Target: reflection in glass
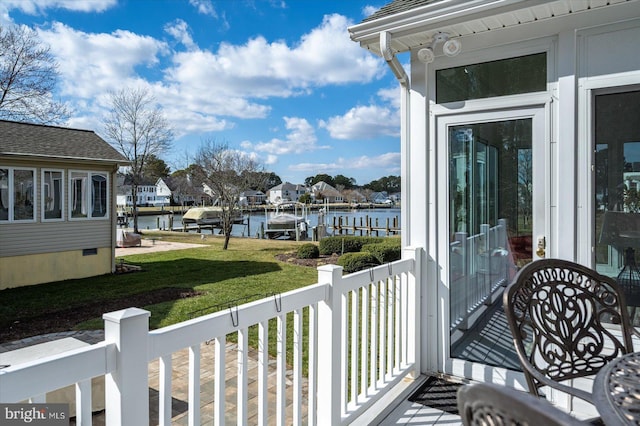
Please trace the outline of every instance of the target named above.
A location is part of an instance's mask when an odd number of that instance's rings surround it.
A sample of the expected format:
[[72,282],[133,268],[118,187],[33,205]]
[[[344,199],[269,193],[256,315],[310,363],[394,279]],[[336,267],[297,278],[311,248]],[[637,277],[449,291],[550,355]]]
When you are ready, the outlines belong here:
[[9,169],[0,169],[0,221],[9,221]]
[[92,217],[102,217],[106,216],[107,212],[107,179],[106,175],[98,174],[93,173],[91,177],[92,183]]
[[62,171],[51,171],[45,170],[43,173],[43,184],[42,202],[45,219],[62,219],[62,207],[63,203],[62,198]]
[[443,103],[534,92],[545,91],[547,78],[546,52],[525,56],[456,67],[436,71],[436,97],[437,103]]
[[15,169],[13,181],[14,183],[14,220],[34,220],[34,172],[31,170],[25,170]]
[[71,201],[71,218],[80,218],[87,217],[87,184],[88,174],[85,172],[71,172],[71,179],[70,191]]
[[[503,288],[518,268],[532,260],[532,119],[502,121],[449,127],[449,200],[450,258],[449,264],[451,337],[452,356],[495,365],[519,368],[515,353],[512,361],[504,361],[504,355],[496,357],[497,348],[485,347],[486,342],[478,338],[489,317],[497,310],[501,310],[500,297]],[[496,346],[502,343],[497,339],[493,339]]]
[[640,272],[637,268],[640,242],[640,150],[640,91],[635,91],[595,96],[595,153],[594,168],[595,172],[594,201],[595,260],[596,268],[602,274],[615,277],[625,292],[636,325],[640,325],[640,314],[636,315],[636,307],[640,306]]

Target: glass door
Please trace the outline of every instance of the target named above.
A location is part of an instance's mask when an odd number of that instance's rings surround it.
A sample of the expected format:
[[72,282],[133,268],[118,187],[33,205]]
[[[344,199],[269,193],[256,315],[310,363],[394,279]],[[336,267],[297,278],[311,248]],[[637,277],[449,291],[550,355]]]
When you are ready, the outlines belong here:
[[[448,338],[449,373],[456,374],[455,363],[478,363],[486,366],[519,370],[519,364],[502,309],[502,295],[504,288],[522,266],[545,254],[544,162],[545,148],[543,108],[526,109],[450,116],[438,120],[438,130],[441,164],[447,164],[447,171],[439,171],[439,177],[448,183],[439,202],[441,212],[447,211],[447,227],[441,227],[439,236],[448,244],[441,246],[441,253],[447,256],[445,280],[447,306],[444,315]],[[539,240],[541,249],[536,255]]]

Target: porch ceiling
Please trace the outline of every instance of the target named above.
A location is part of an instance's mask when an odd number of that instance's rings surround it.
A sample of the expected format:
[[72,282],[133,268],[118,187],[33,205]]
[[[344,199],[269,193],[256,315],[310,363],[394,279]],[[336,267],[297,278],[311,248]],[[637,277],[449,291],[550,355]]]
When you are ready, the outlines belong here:
[[349,28],[351,39],[381,57],[379,33],[387,30],[391,35],[391,49],[396,53],[401,53],[430,44],[435,34],[441,32],[448,33],[452,38],[469,36],[544,20],[571,14],[575,14],[627,2],[633,2],[638,0],[441,0],[427,5],[362,23]]

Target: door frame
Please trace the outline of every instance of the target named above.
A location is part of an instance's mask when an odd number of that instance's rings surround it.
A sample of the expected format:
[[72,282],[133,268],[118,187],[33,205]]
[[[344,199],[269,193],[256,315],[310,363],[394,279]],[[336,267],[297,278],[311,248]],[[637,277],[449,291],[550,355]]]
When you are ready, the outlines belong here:
[[438,307],[438,366],[440,371],[446,374],[473,380],[503,384],[526,390],[527,386],[523,373],[450,357],[449,267],[449,176],[448,157],[449,153],[448,126],[531,118],[533,135],[532,154],[534,165],[533,183],[534,187],[532,217],[534,225],[533,232],[534,246],[537,236],[545,236],[547,240],[547,257],[552,255],[552,246],[548,243],[550,216],[549,200],[550,176],[550,121],[552,100],[546,95],[526,96],[527,103],[523,101],[525,97],[510,97],[498,105],[491,101],[491,107],[451,110],[444,108],[434,108],[433,115],[434,121],[436,169],[435,172],[436,188],[448,188],[435,193],[434,198],[436,206],[437,240],[437,262],[439,266]]

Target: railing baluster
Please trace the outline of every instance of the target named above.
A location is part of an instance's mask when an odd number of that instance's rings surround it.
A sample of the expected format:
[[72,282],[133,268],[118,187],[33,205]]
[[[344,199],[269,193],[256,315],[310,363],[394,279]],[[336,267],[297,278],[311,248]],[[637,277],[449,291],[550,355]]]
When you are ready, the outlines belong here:
[[267,424],[268,407],[267,409],[268,397],[267,391],[268,387],[268,364],[269,360],[268,345],[268,321],[259,322],[258,329],[258,425],[263,426]]
[[301,414],[302,406],[302,352],[303,341],[302,336],[303,329],[302,316],[302,312],[300,309],[294,310],[293,353],[294,358],[293,363],[293,425],[302,425],[302,418]]
[[188,404],[189,408],[188,417],[188,422],[190,426],[199,426],[201,422],[200,421],[200,343],[189,347],[189,369]]
[[374,391],[378,388],[377,377],[378,353],[378,338],[379,306],[379,292],[378,283],[374,282],[371,285],[371,335],[370,339],[371,349],[371,356],[369,364],[370,366],[370,377],[371,387]]
[[358,373],[359,353],[358,348],[359,336],[358,329],[359,321],[358,308],[359,302],[358,298],[359,292],[356,290],[350,292],[351,302],[351,321],[350,332],[351,336],[350,343],[351,347],[350,350],[351,356],[350,365],[350,371],[351,377],[350,384],[351,394],[350,398],[353,403],[357,404],[358,400],[359,387],[358,380]]
[[171,425],[172,409],[172,354],[165,354],[159,358],[159,426],[167,426]]
[[360,345],[361,349],[360,384],[360,392],[363,398],[367,399],[368,395],[369,361],[368,355],[369,351],[368,343],[369,325],[370,318],[369,311],[369,283],[361,288],[361,332]]
[[285,424],[286,414],[286,361],[286,314],[277,316],[277,378],[276,401],[276,424],[281,425]]
[[347,408],[348,398],[347,394],[348,386],[348,325],[349,327],[348,312],[349,305],[348,302],[348,292],[341,292],[340,293],[341,318],[340,327],[341,327],[340,334],[341,343],[340,345],[341,349],[339,375],[341,384],[340,391],[341,410],[340,413],[343,417],[347,412]]
[[398,295],[396,287],[396,282],[393,276],[386,279],[389,287],[389,296],[390,294],[389,307],[390,311],[388,317],[389,325],[389,346],[387,349],[387,355],[389,364],[387,366],[387,370],[389,373],[389,378],[393,377],[393,373],[396,368],[398,360],[397,353],[398,355],[398,347],[397,343],[398,339],[398,330],[396,326],[398,322],[397,320],[398,312]]
[[83,426],[92,426],[92,398],[91,379],[90,379],[79,382],[77,382],[75,386],[76,402],[76,424]]
[[380,297],[379,310],[380,314],[379,321],[379,354],[378,377],[381,387],[385,380],[386,366],[386,333],[387,311],[387,284],[385,280],[379,281],[380,291]]
[[396,337],[395,344],[395,355],[394,374],[398,374],[403,365],[403,355],[405,352],[404,344],[405,340],[403,333],[407,331],[404,327],[405,310],[404,301],[404,297],[405,293],[402,287],[400,277],[396,275],[392,277],[395,289],[396,298],[395,299],[396,302],[395,307],[396,312],[395,319],[395,333]]
[[389,380],[391,379],[394,366],[395,332],[394,319],[395,321],[395,286],[391,278],[387,278],[386,280],[388,300],[387,304],[388,308],[387,315],[387,373]]
[[225,423],[225,405],[226,400],[225,396],[226,392],[225,379],[226,353],[226,336],[224,335],[215,338],[215,351],[214,360],[215,364],[214,379],[214,426],[223,426]]
[[247,406],[248,394],[247,382],[248,362],[248,332],[247,328],[240,328],[237,333],[238,338],[237,361],[237,424],[247,424],[247,420],[248,410]]
[[309,326],[308,331],[308,388],[307,392],[308,404],[308,426],[315,426],[317,423],[317,419],[316,415],[317,409],[317,401],[316,397],[317,393],[317,376],[318,372],[317,363],[317,336],[318,332],[317,319],[318,305],[316,303],[309,306],[308,313],[308,322]]

